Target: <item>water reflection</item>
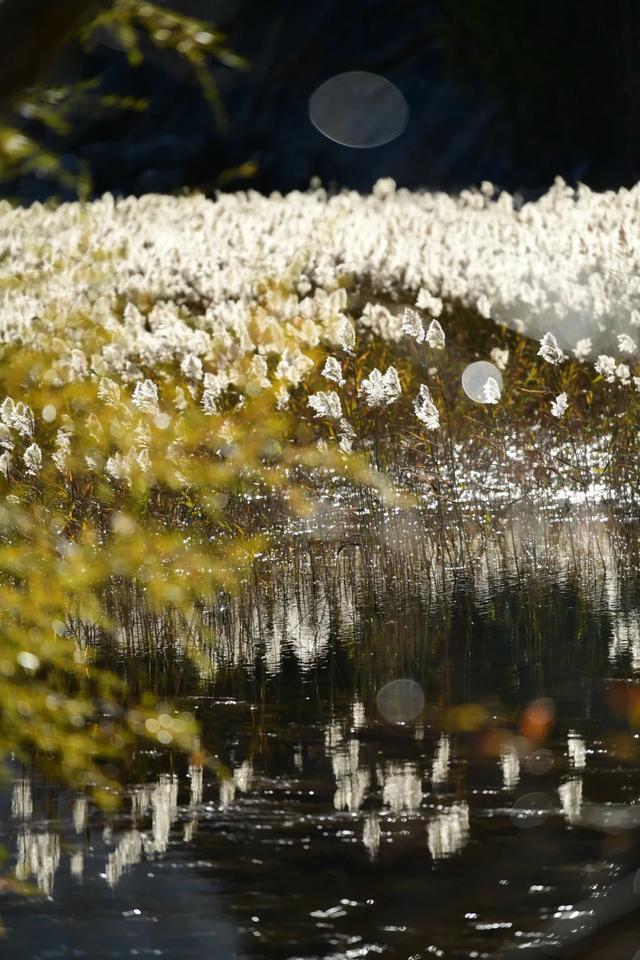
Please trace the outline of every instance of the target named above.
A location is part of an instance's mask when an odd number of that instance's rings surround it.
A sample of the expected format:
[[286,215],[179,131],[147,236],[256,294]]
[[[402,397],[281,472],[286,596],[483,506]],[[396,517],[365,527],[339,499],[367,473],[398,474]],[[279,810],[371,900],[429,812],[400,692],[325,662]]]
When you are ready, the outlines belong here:
[[[243,954],[268,958],[365,956],[383,951],[388,957],[492,955],[511,944],[530,951],[561,936],[551,923],[569,924],[567,907],[601,894],[640,866],[636,833],[640,832],[640,721],[631,611],[640,610],[640,584],[620,575],[612,547],[599,574],[550,567],[518,577],[481,566],[476,580],[449,571],[436,598],[422,576],[376,579],[371,565],[358,566],[354,551],[336,575],[341,589],[327,576],[319,587],[317,556],[314,576],[297,575],[295,591],[285,577],[276,590],[240,609],[230,597],[206,610],[205,625],[219,636],[216,647],[201,642],[215,668],[199,674],[185,657],[179,629],[156,632],[165,645],[156,657],[149,650],[144,619],[136,614],[116,635],[102,638],[100,652],[136,683],[139,670],[154,676],[159,689],[200,716],[203,751],[216,759],[213,767],[166,752],[139,749],[125,767],[126,803],[112,816],[95,810],[84,794],[71,796],[25,771],[17,774],[5,804],[4,837],[12,873],[53,899],[40,910],[39,929],[54,936],[55,916],[77,917],[79,895],[97,916],[108,916],[114,896],[126,897],[121,922],[131,924],[142,901],[152,905],[167,876],[194,877],[216,896],[239,931]],[[413,674],[424,693],[423,710],[412,722],[391,723],[377,711],[377,695],[386,683]],[[5,898],[4,915],[19,932],[29,923],[19,899]],[[186,927],[176,958],[197,956]],[[189,923],[205,916],[205,898],[186,907]]]
[[33,879],[37,884],[38,889],[45,894],[51,894],[53,888],[55,875],[59,865],[61,856],[59,835],[47,831],[35,833],[30,827],[22,827],[17,836],[17,862],[15,870],[16,878],[25,881]]
[[447,809],[437,813],[429,823],[427,830],[429,851],[434,860],[440,860],[452,856],[460,851],[468,841],[470,826],[468,803],[461,802],[453,805]]
[[434,785],[444,783],[448,777],[451,752],[451,742],[449,737],[443,735],[439,739],[431,771],[431,780]]
[[520,779],[520,757],[517,744],[510,739],[502,748],[500,758],[504,787],[508,790],[514,789],[517,785]]
[[609,646],[609,658],[613,663],[628,657],[634,671],[640,671],[640,622],[636,619],[631,619],[626,616],[622,615],[614,619],[612,635]]
[[32,789],[30,778],[18,778],[14,783],[12,788],[11,807],[11,813],[13,818],[17,820],[25,820],[30,818],[33,812]]
[[364,820],[364,824],[362,836],[362,840],[372,862],[376,859],[380,848],[381,838],[381,834],[380,821],[378,816],[375,812],[367,815]]
[[567,749],[571,764],[577,770],[583,770],[586,766],[586,749],[584,741],[580,735],[572,730],[568,732],[567,745]]
[[84,854],[80,851],[76,851],[70,855],[70,872],[72,877],[79,882],[82,882],[84,867]]
[[72,815],[75,832],[79,834],[86,828],[87,820],[87,802],[86,797],[81,797],[76,799],[73,805]]
[[421,808],[423,796],[421,778],[412,762],[391,762],[386,765],[385,769],[378,768],[378,779],[382,786],[382,802],[395,814],[418,812]]
[[142,834],[134,828],[125,832],[117,843],[113,852],[109,855],[104,872],[104,876],[109,886],[114,887],[129,868],[141,862],[144,848]]
[[569,824],[573,824],[579,821],[581,815],[582,805],[583,783],[582,778],[573,778],[559,786],[559,793],[563,812]]
[[[289,843],[290,828],[303,826],[310,838],[318,828],[323,836],[360,844],[369,862],[375,864],[384,845],[402,844],[404,835],[417,838],[414,828],[408,834],[406,825],[415,819],[422,824],[425,852],[436,864],[458,858],[472,840],[482,843],[486,817],[500,819],[499,785],[513,791],[520,780],[520,758],[516,739],[504,743],[494,756],[467,756],[463,781],[457,779],[456,792],[466,795],[441,799],[450,771],[451,758],[468,747],[468,734],[429,734],[419,745],[407,732],[401,742],[385,740],[384,728],[368,728],[362,718],[362,707],[357,700],[345,708],[343,721],[332,718],[320,728],[323,755],[330,764],[334,811],[360,819],[360,829],[348,829],[341,819],[332,820],[328,805],[317,805],[319,757],[292,746],[289,766],[274,779],[269,773],[268,751],[237,762],[223,778],[206,777],[203,766],[189,763],[182,774],[161,772],[153,782],[130,788],[125,815],[116,820],[125,826],[101,826],[84,796],[76,798],[69,806],[69,832],[76,837],[75,846],[67,850],[69,874],[79,883],[88,881],[87,869],[113,889],[143,861],[150,863],[171,856],[171,847],[196,843],[195,827],[214,825],[219,817],[231,816],[230,823],[250,809],[243,797],[259,803],[253,822],[254,830],[267,829],[273,842]],[[65,858],[65,825],[58,819],[58,831],[37,829],[24,821],[40,821],[42,811],[33,807],[33,786],[26,776],[15,781],[10,812],[15,823],[15,876],[21,880],[33,880],[44,894],[53,895],[56,877]],[[593,802],[583,806],[584,777],[558,774],[557,790],[562,813],[569,827],[583,826],[604,831],[628,829],[640,824],[631,807]],[[517,826],[538,826],[554,811],[546,793],[521,796],[513,806]],[[566,736],[574,768],[584,769],[588,743],[574,728]],[[412,759],[379,759],[381,748],[411,752]],[[96,854],[95,835],[99,830],[109,850],[102,865]],[[354,715],[362,719],[358,727],[365,740],[351,734]],[[485,784],[493,783],[495,789],[478,789],[478,775]],[[558,740],[555,749],[560,757],[564,744]],[[312,778],[316,789],[302,789]],[[279,806],[290,797],[287,812]],[[256,774],[254,764],[259,757],[260,772]],[[228,715],[227,703],[219,708]]]

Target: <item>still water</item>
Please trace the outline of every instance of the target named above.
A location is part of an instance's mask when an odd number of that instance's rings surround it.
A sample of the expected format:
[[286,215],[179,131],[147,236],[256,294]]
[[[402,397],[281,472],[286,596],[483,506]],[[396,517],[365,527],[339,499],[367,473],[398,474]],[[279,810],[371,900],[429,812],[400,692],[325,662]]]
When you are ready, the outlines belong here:
[[[219,599],[203,616],[217,640],[195,663],[187,657],[181,629],[147,621],[135,605],[118,604],[122,627],[112,636],[94,638],[105,662],[117,667],[133,685],[149,684],[200,719],[203,745],[219,767],[207,769],[167,750],[142,748],[122,766],[127,798],[117,814],[99,812],[82,796],[19,769],[2,794],[0,813],[7,872],[33,885],[25,894],[7,893],[0,901],[7,936],[0,944],[2,958],[138,957],[193,958],[400,958],[404,960],[523,956],[634,957],[640,945],[640,752],[640,583],[635,566],[610,545],[592,565],[546,562],[500,566],[474,574],[445,568],[440,579],[388,558],[376,572],[356,559],[358,548],[309,556],[291,579],[263,573],[243,597]],[[399,677],[418,682],[425,705],[411,721],[391,723],[379,690]],[[402,716],[402,696],[392,719]]]

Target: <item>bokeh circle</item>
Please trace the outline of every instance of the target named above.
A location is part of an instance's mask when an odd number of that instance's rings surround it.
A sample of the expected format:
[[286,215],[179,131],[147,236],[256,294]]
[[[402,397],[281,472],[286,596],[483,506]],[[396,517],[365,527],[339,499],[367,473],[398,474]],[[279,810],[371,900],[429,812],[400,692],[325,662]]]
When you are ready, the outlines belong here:
[[540,826],[554,811],[553,803],[548,795],[534,792],[521,796],[513,805],[511,811],[511,821],[518,827],[528,829]]
[[484,390],[489,378],[493,378],[502,391],[503,379],[500,370],[493,364],[487,361],[477,361],[468,365],[463,372],[462,377],[462,386],[464,391],[469,398],[475,402],[480,403],[487,403]]
[[350,71],[333,76],[318,87],[311,97],[309,103],[309,117],[314,126],[327,138],[342,145],[361,149],[377,147],[396,139],[405,129],[408,123],[409,109],[406,99],[394,84],[379,75],[364,71]]
[[388,722],[397,724],[413,722],[422,713],[425,703],[424,693],[421,686],[414,680],[403,678],[389,682],[379,690],[377,697],[377,707],[379,712]]

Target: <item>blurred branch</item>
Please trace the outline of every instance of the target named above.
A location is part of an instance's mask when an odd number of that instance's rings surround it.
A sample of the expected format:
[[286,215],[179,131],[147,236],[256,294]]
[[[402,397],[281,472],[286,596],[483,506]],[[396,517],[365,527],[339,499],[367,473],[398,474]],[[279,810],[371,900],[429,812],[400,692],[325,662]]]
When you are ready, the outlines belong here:
[[225,44],[226,36],[209,23],[151,3],[137,0],[116,0],[110,6],[85,25],[81,32],[81,38],[86,47],[91,47],[95,41],[96,34],[102,29],[107,29],[117,38],[126,54],[130,64],[135,67],[141,65],[144,59],[143,38],[160,50],[174,52],[187,61],[191,67],[205,97],[211,106],[219,126],[225,130],[227,119],[217,86],[210,70],[210,60],[214,59],[234,69],[245,69],[249,66],[246,60],[229,49]]
[[64,143],[51,145],[52,137],[62,140],[73,132],[75,118],[90,109],[145,109],[146,101],[132,97],[112,95],[100,89],[100,77],[69,86],[55,86],[37,81],[43,67],[67,40],[75,36],[86,51],[94,47],[107,32],[114,37],[133,68],[142,65],[147,51],[154,49],[180,57],[188,63],[220,129],[226,130],[228,125],[225,109],[211,67],[212,60],[238,70],[248,68],[248,62],[226,46],[226,36],[209,23],[143,0],[63,0],[53,8],[39,0],[4,0],[0,5],[0,32],[14,44],[12,57],[6,50],[0,69],[0,101],[5,100],[5,120],[0,119],[0,180],[9,181],[30,173],[53,180],[85,197],[92,191],[89,170],[81,165],[72,171],[63,166],[58,155],[64,152]]
[[0,66],[0,101],[13,97],[22,89],[36,82],[43,67],[66,40],[81,27],[84,22],[102,8],[109,0],[57,0],[53,3],[42,0],[4,0],[0,5]]

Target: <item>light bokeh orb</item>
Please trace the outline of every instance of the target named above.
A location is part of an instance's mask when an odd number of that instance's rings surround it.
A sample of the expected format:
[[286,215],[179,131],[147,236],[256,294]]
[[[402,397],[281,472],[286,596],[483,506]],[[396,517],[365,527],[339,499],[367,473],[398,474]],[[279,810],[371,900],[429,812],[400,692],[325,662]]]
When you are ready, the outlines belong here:
[[412,722],[422,713],[425,703],[424,693],[419,683],[410,679],[402,678],[390,682],[380,689],[377,696],[377,707],[379,712],[388,722],[399,724]]
[[397,138],[406,128],[410,109],[403,94],[388,80],[376,74],[363,71],[350,71],[332,77],[319,86],[309,100],[309,117],[314,126],[327,138],[342,145],[357,148],[371,148],[385,144]]
[[485,391],[485,387],[489,378],[493,378],[496,382],[502,392],[503,379],[500,371],[493,363],[486,361],[477,361],[468,365],[463,372],[462,377],[462,386],[465,393],[472,401],[479,403],[486,403]]
[[525,764],[526,770],[530,773],[536,775],[546,775],[553,767],[555,762],[553,754],[549,749],[542,748],[532,752],[526,757]]
[[553,813],[554,807],[551,799],[547,794],[534,792],[521,796],[513,805],[511,811],[511,821],[518,827],[529,829],[539,826]]

